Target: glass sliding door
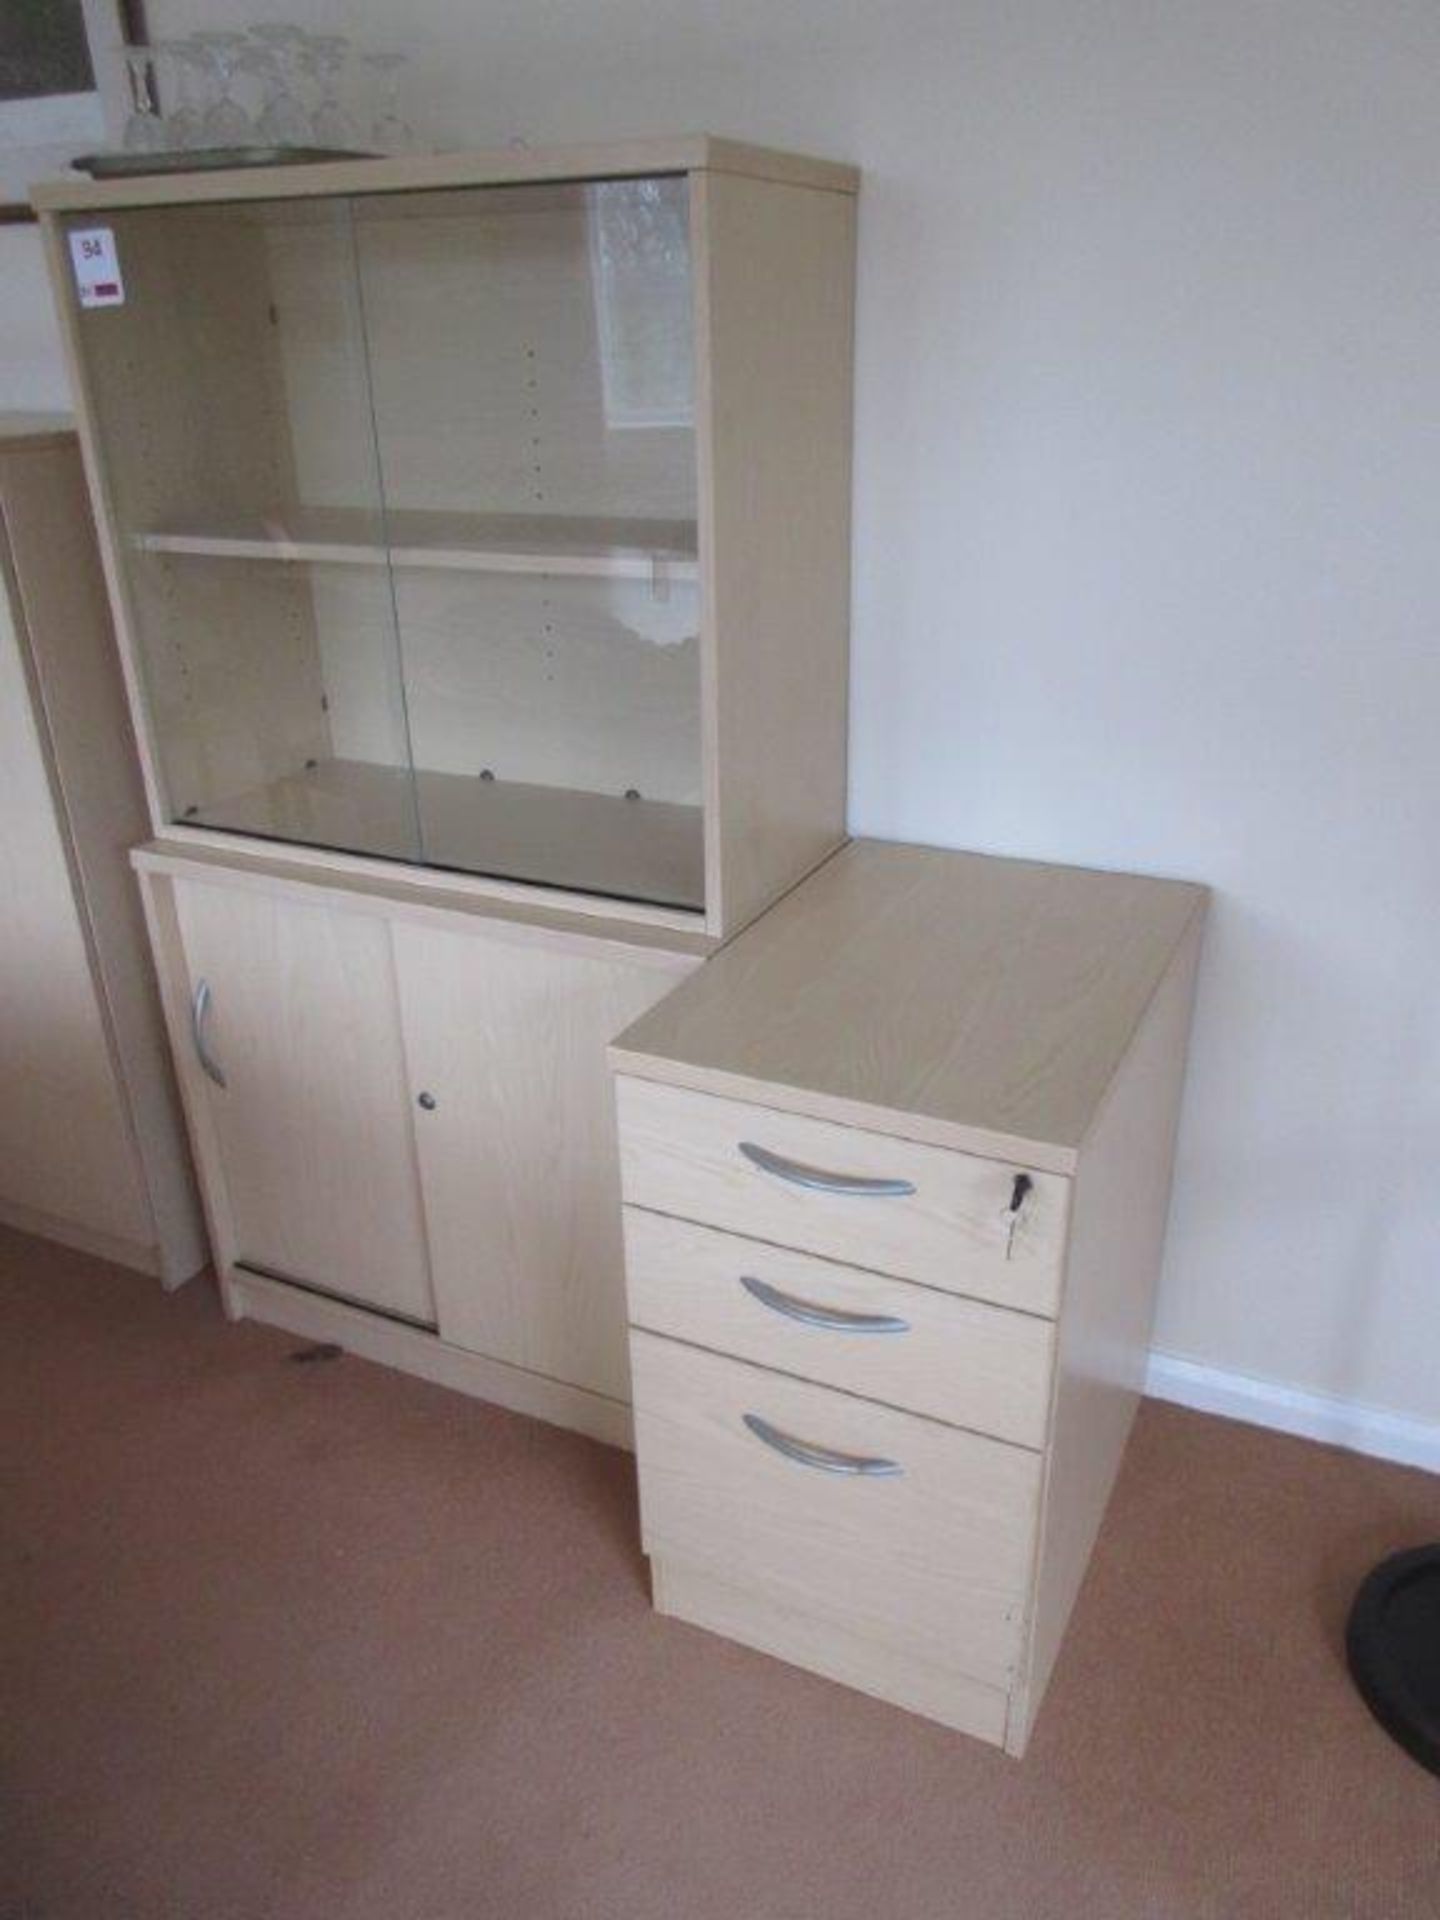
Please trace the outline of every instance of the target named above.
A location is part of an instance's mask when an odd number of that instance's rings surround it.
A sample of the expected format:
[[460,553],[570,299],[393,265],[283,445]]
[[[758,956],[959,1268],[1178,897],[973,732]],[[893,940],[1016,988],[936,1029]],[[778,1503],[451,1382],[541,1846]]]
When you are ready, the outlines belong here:
[[79,302],[78,320],[159,773],[171,821],[688,909],[704,907],[697,484],[688,180],[665,178],[139,208],[70,218],[66,238],[77,258],[96,245],[115,263],[114,285]]
[[[78,319],[160,777],[172,821],[408,861],[423,858],[384,528],[350,202],[323,199],[127,209],[104,216],[102,244],[112,251],[117,274],[100,301],[79,303]],[[66,238],[74,257],[95,246],[96,216],[71,216]]]
[[704,905],[692,297],[687,180],[668,178],[369,196],[355,201],[355,237],[423,858],[440,866],[675,906]]

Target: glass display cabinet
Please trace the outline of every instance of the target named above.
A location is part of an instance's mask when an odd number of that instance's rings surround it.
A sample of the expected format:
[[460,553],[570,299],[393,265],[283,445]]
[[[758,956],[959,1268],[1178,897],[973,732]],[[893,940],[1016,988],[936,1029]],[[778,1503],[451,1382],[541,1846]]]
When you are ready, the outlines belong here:
[[854,175],[847,169],[699,139],[592,152],[416,159],[49,187],[38,194],[74,355],[113,590],[125,634],[157,834],[250,839],[606,900],[617,910],[684,916],[723,936],[760,910],[843,840]]

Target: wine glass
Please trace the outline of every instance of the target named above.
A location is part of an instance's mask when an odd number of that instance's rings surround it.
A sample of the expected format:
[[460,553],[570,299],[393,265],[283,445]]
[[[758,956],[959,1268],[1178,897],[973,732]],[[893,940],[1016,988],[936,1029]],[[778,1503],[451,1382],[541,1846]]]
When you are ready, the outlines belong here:
[[307,146],[310,142],[310,125],[303,104],[290,87],[285,67],[273,48],[260,45],[245,48],[240,57],[243,69],[259,76],[263,100],[255,124],[255,137],[258,143],[267,147],[288,148]]
[[412,130],[400,114],[398,101],[399,97],[400,74],[407,61],[407,54],[396,52],[377,52],[364,55],[364,63],[374,75],[377,97],[377,112],[373,127],[373,144],[383,152],[402,151],[413,142]]
[[217,97],[203,116],[202,127],[205,144],[213,148],[232,148],[245,146],[254,136],[254,122],[232,92],[246,38],[242,32],[215,29],[191,34],[192,44],[198,46],[209,62]]
[[153,153],[165,150],[168,143],[166,129],[159,113],[154,48],[126,46],[123,53],[131,107],[123,132],[122,143],[125,151],[135,153]]
[[257,122],[257,135],[263,144],[281,147],[309,146],[313,138],[311,117],[303,97],[303,85],[309,73],[309,36],[289,23],[263,22],[250,29],[251,46],[248,51],[248,65],[261,75],[266,97]]
[[319,94],[313,120],[315,141],[319,147],[340,150],[353,149],[358,143],[358,137],[351,117],[344,107],[341,96],[343,77],[350,55],[350,41],[344,36],[335,34],[311,35],[310,46]]
[[174,96],[172,105],[163,117],[169,147],[179,150],[200,148],[204,142],[204,117],[211,102],[207,95],[209,64],[203,51],[183,37],[159,42],[157,50],[172,77]]

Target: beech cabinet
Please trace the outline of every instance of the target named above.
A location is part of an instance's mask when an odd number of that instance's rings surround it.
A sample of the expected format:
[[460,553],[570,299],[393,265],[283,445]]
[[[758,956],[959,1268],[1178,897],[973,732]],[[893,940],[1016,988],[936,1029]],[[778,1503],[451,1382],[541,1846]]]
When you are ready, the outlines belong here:
[[[365,1325],[393,1337],[370,1351],[503,1400],[617,1437],[625,1424],[526,1394],[525,1382],[554,1383],[622,1410],[629,1398],[616,1137],[605,1045],[697,965],[697,957],[569,930],[392,903],[312,885],[276,884],[147,854],[140,862],[224,1294],[232,1313],[256,1312],[365,1350]],[[482,1355],[496,1370],[481,1378],[445,1373],[444,1354]]]
[[844,843],[855,171],[845,166],[700,136],[595,147],[422,156],[51,184],[36,190],[146,784],[152,839],[137,855],[226,1306],[617,1441],[630,1434],[616,1140],[602,1057],[605,1042]]

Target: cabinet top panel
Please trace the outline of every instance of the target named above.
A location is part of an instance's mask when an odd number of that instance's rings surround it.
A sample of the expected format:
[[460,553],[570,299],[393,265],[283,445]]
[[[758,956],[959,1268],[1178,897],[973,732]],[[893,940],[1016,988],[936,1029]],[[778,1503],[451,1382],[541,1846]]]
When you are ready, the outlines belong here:
[[53,212],[137,206],[412,191],[557,180],[639,177],[696,171],[726,173],[849,194],[858,192],[859,171],[846,165],[700,135],[600,144],[383,157],[296,165],[142,176],[101,182],[71,178],[41,183],[30,194],[36,209]]
[[646,922],[603,912],[604,901],[551,904],[533,894],[510,897],[472,887],[458,888],[418,868],[414,877],[355,872],[319,862],[304,864],[245,849],[163,839],[150,841],[131,850],[130,864],[136,871],[251,889],[272,896],[372,914],[397,921],[448,928],[508,926],[663,955],[707,956],[717,942],[705,932],[660,921]]
[[1208,897],[1192,883],[862,840],[843,849],[612,1044],[611,1061],[618,1070],[1003,1158],[1018,1157],[1055,1172],[1069,1172],[1147,1006]]

